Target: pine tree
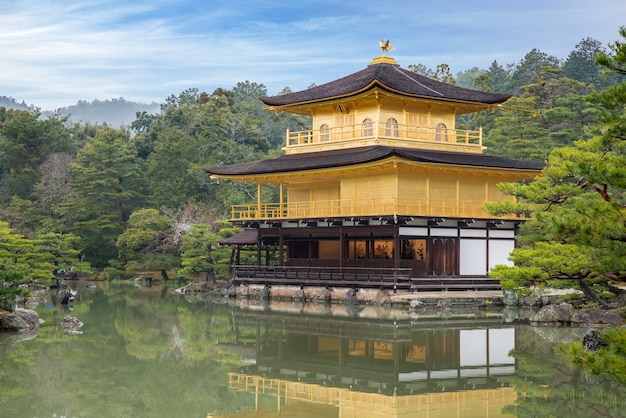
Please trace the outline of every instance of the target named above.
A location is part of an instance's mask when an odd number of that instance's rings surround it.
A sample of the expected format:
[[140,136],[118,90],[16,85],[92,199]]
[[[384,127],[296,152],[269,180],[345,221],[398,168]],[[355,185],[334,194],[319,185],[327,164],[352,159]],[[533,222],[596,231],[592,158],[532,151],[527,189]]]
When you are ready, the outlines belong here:
[[117,254],[115,242],[119,234],[124,230],[126,221],[131,212],[144,204],[145,196],[141,174],[142,165],[134,145],[130,140],[127,132],[103,127],[94,138],[88,140],[77,156],[76,162],[70,165],[75,176],[72,183],[73,197],[64,204],[66,218],[74,222],[67,229],[82,238],[81,245],[82,253],[93,266],[105,266],[109,260],[116,258]]
[[[488,204],[488,209],[492,214],[515,213],[523,215],[531,214],[533,219],[523,224],[521,239],[524,245],[513,251],[510,258],[516,266],[496,266],[490,274],[494,277],[506,279],[502,285],[506,288],[533,285],[558,285],[559,280],[575,283],[590,300],[602,306],[607,304],[598,296],[610,281],[626,282],[626,174],[626,82],[591,95],[589,100],[604,109],[599,118],[599,125],[592,138],[578,140],[573,147],[556,148],[550,155],[547,166],[539,177],[528,184],[504,184],[500,186],[502,192],[516,197],[516,203]],[[626,69],[626,43],[617,42],[612,45],[613,55],[607,58],[611,64],[610,69]],[[619,32],[626,38],[626,29]]]

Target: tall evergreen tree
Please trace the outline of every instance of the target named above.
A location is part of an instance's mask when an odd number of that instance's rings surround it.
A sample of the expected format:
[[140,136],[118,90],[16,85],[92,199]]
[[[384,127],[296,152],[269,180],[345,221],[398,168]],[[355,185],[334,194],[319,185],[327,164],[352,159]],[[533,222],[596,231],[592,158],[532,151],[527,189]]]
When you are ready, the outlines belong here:
[[582,99],[586,94],[593,91],[592,87],[566,77],[560,68],[545,66],[527,85],[523,86],[521,96],[509,99],[503,106],[503,110],[491,116],[479,114],[472,116],[471,123],[479,123],[484,120],[488,122],[495,116],[491,124],[486,125],[484,141],[489,154],[523,159],[546,160],[551,150],[556,147],[570,145],[576,140],[586,136],[586,127],[596,120],[597,106]]
[[587,37],[577,44],[575,49],[571,52],[563,63],[563,70],[565,75],[571,79],[583,82],[588,85],[592,83],[598,91],[604,88],[611,82],[607,78],[602,76],[602,67],[596,64],[595,59],[596,55],[605,51],[600,41]]
[[76,161],[71,167],[75,177],[71,184],[74,196],[64,204],[66,219],[72,223],[68,227],[69,231],[81,237],[81,252],[91,264],[102,267],[117,256],[115,243],[118,236],[124,229],[126,221],[132,211],[142,206],[145,199],[145,190],[142,179],[142,163],[137,155],[137,151],[127,131],[103,128],[79,151]]
[[510,71],[506,70],[499,64],[494,60],[488,69],[487,74],[491,80],[493,85],[493,92],[497,93],[510,94],[510,91],[508,90],[508,86],[510,82]]
[[257,91],[257,86],[239,86],[237,92],[219,89],[209,96],[200,95],[196,103],[183,99],[172,102],[151,126],[150,134],[154,136],[153,150],[148,157],[146,166],[149,191],[155,206],[168,208],[179,207],[190,201],[210,202],[224,209],[229,203],[221,198],[217,198],[209,180],[202,170],[203,166],[228,164],[253,160],[265,155],[270,148],[263,129],[264,121],[258,118],[260,108],[252,107],[250,97],[246,92]]
[[524,56],[524,57],[514,68],[509,81],[508,91],[513,94],[516,95],[520,94],[523,86],[530,84],[534,79],[538,77],[541,71],[546,67],[551,67],[556,68],[560,66],[558,58],[549,55],[537,49],[533,49]]

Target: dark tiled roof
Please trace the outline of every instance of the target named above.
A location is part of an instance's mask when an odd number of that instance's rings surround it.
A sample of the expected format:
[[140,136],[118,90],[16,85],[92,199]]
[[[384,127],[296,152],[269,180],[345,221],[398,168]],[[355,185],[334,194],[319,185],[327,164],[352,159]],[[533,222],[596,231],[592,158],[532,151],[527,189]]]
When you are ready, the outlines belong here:
[[447,101],[459,101],[489,104],[497,104],[505,101],[511,96],[507,95],[489,93],[472,90],[450,85],[412,72],[401,68],[397,64],[381,63],[368,65],[365,69],[334,81],[305,90],[283,95],[261,98],[264,103],[271,106],[279,106],[322,101],[328,99],[342,97],[348,97],[360,93],[376,86],[388,90],[411,96],[432,98]]
[[240,232],[232,236],[219,241],[219,244],[226,245],[256,245],[258,241],[257,238],[257,229],[245,229]]
[[269,159],[225,166],[219,166],[204,168],[206,173],[228,176],[254,175],[338,167],[354,165],[377,161],[395,156],[411,161],[438,164],[445,164],[480,167],[534,170],[540,170],[545,166],[543,162],[520,160],[477,154],[411,149],[397,148],[382,146],[365,147],[297,154],[291,154]]

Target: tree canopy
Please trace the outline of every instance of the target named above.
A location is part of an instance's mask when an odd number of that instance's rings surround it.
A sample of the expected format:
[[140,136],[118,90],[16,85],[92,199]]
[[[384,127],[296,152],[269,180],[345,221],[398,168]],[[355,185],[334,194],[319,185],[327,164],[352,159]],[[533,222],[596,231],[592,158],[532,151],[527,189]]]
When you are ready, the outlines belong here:
[[[626,281],[626,160],[626,81],[589,95],[587,100],[601,109],[598,126],[590,127],[591,137],[577,140],[572,147],[555,148],[550,154],[547,166],[540,177],[526,184],[504,184],[500,186],[502,192],[516,197],[516,203],[490,204],[487,208],[494,214],[512,213],[530,214],[533,218],[521,226],[523,247],[513,250],[511,257],[516,266],[496,266],[490,275],[506,279],[505,286],[511,288],[530,285],[555,285],[555,280],[574,281],[593,302],[606,305],[597,295],[609,281]],[[604,63],[611,62],[610,69],[626,68],[626,44],[617,42],[611,46],[613,54],[598,60]],[[621,30],[622,36],[626,36],[626,31]]]
[[[199,273],[205,272],[202,251],[212,248],[210,256],[219,261],[228,257],[219,252],[214,242],[227,231],[219,222],[228,217],[230,206],[255,200],[257,191],[254,185],[224,181],[219,186],[202,171],[201,167],[246,162],[280,155],[286,132],[311,129],[309,117],[266,111],[259,98],[268,95],[265,85],[248,81],[208,93],[192,87],[166,97],[155,115],[139,108],[129,128],[72,122],[60,113],[43,116],[36,108],[10,109],[0,108],[0,219],[26,240],[47,239],[49,244],[66,246],[74,258],[99,268],[111,266],[118,270],[164,268]],[[572,201],[584,206],[589,218],[594,210],[615,223],[619,215],[604,198],[610,197],[614,207],[622,192],[616,187],[622,162],[618,142],[608,140],[623,134],[623,95],[624,65],[622,40],[610,45],[609,54],[599,41],[585,37],[563,61],[535,48],[515,63],[500,63],[494,60],[485,68],[474,67],[456,74],[443,62],[431,70],[422,64],[409,64],[409,69],[450,84],[514,96],[497,111],[457,116],[457,129],[483,129],[486,154],[551,162],[542,180],[515,191],[526,207],[509,210],[534,211],[540,204],[551,209],[537,212],[525,230],[528,237],[552,234],[556,243],[561,237],[551,229],[537,226],[543,219],[575,218],[578,212],[565,212]],[[560,187],[569,187],[568,203],[558,205],[532,195],[540,193],[541,183],[547,191],[543,195],[558,200]],[[588,234],[589,247],[608,240],[607,234]],[[129,107],[122,98],[105,103],[93,102],[93,109],[117,104]],[[186,216],[189,207],[206,210],[210,217]],[[278,188],[264,188],[267,200],[278,194]],[[605,179],[593,177],[591,172],[613,177]],[[590,228],[601,227],[600,222],[581,225]],[[594,267],[591,277],[601,272]],[[566,147],[551,154],[552,148]],[[587,181],[575,186],[581,177]],[[219,267],[215,274],[227,271]],[[292,91],[287,86],[281,93]]]

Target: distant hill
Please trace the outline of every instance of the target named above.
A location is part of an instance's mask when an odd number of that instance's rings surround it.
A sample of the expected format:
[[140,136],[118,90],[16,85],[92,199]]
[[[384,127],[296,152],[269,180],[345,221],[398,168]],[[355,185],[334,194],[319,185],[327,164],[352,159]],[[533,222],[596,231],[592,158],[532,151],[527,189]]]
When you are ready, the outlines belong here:
[[[160,112],[160,104],[156,103],[146,104],[128,101],[122,98],[102,101],[96,100],[89,102],[82,100],[78,101],[76,105],[65,107],[58,109],[59,114],[65,116],[69,116],[69,120],[74,123],[105,124],[112,127],[129,126],[136,118],[136,112],[146,112],[150,114],[156,114]],[[34,110],[35,106],[24,103],[19,103],[13,98],[4,96],[0,96],[0,107],[24,110]],[[47,111],[42,111],[42,116],[47,116],[55,112]]]
[[145,111],[150,114],[155,114],[160,112],[160,105],[156,103],[148,104],[144,104],[127,101],[122,98],[109,100],[103,101],[95,100],[91,102],[81,101],[74,105],[59,109],[59,113],[65,116],[69,116],[72,122],[82,122],[94,124],[106,124],[113,127],[128,126],[136,119],[136,113]]
[[33,106],[28,106],[25,102],[19,103],[13,98],[12,97],[0,96],[0,107],[4,107],[8,109],[30,110],[33,109]]

